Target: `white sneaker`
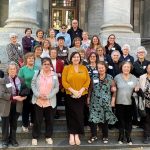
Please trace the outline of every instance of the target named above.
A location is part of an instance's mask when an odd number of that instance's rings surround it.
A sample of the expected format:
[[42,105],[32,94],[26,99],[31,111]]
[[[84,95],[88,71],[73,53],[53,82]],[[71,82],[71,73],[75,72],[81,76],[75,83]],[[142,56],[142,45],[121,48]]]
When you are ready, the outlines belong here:
[[22,126],[22,128],[23,132],[27,132],[25,133],[29,132],[29,129],[26,127]]
[[36,146],[37,144],[37,139],[32,139],[32,146]]
[[123,142],[122,141],[118,141],[118,144],[123,144]]
[[51,144],[49,145],[53,144],[53,142],[52,138],[46,138],[46,140],[47,144]]
[[130,142],[129,141],[128,145],[132,145],[134,143]]

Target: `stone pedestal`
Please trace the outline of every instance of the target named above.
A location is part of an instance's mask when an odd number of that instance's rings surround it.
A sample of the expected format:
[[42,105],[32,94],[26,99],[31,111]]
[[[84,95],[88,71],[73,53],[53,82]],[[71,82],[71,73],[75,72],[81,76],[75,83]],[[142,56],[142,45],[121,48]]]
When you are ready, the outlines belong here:
[[5,28],[27,28],[25,27],[37,28],[38,23],[37,22],[37,0],[9,0],[9,10],[8,19],[6,20],[6,24]]

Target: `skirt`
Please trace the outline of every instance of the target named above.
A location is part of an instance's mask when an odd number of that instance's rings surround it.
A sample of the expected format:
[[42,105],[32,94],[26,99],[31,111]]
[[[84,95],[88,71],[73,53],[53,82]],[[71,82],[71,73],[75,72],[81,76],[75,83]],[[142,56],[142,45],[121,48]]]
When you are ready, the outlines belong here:
[[82,96],[81,97],[77,99],[73,98],[69,95],[66,95],[65,103],[66,117],[68,132],[70,134],[83,134],[84,132],[84,104],[86,99],[86,95]]

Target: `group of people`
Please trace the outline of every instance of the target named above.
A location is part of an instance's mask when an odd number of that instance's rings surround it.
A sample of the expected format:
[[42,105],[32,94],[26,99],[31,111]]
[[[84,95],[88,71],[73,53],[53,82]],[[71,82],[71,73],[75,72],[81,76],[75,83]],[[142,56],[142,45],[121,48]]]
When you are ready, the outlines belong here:
[[0,115],[2,118],[2,147],[5,148],[10,144],[14,146],[19,146],[16,137],[17,122],[20,112],[22,115],[22,130],[27,133],[32,125],[32,145],[37,146],[43,118],[45,122],[45,137],[47,144],[53,144],[53,120],[57,110],[57,106],[61,101],[63,96],[64,100],[67,126],[69,137],[69,145],[81,145],[80,134],[84,134],[84,126],[89,126],[91,131],[91,135],[87,141],[91,143],[95,142],[98,138],[97,133],[97,127],[102,128],[102,139],[105,144],[108,143],[108,133],[109,125],[117,124],[119,131],[118,143],[123,144],[125,140],[130,145],[133,143],[131,137],[133,118],[136,122],[137,116],[133,109],[133,92],[137,92],[141,91],[144,96],[146,115],[143,119],[144,129],[144,143],[148,143],[150,135],[150,62],[145,59],[147,52],[145,48],[141,46],[136,49],[137,61],[130,54],[131,49],[129,45],[125,44],[121,47],[115,40],[115,35],[111,34],[108,38],[107,45],[103,47],[98,36],[94,35],[90,40],[88,37],[88,33],[79,28],[77,20],[73,20],[71,29],[67,31],[67,27],[64,23],[61,27],[60,32],[55,36],[55,29],[49,29],[49,37],[45,39],[44,36],[44,32],[41,28],[37,30],[35,39],[31,36],[32,31],[29,27],[25,31],[25,35],[22,39],[22,44],[18,43],[16,33],[10,34],[10,42],[6,48],[9,62],[6,74],[0,70]]

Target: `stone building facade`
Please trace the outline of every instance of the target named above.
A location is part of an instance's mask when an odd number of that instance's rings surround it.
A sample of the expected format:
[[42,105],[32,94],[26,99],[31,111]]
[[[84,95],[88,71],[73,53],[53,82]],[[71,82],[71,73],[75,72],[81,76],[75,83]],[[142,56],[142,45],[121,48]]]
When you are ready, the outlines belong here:
[[125,43],[130,44],[134,52],[137,46],[141,45],[141,38],[143,43],[149,39],[150,31],[150,0],[88,0],[1,0],[0,7],[0,40],[2,41],[0,44],[1,53],[0,51],[0,59],[4,58],[4,47],[8,41],[8,34],[11,32],[17,32],[20,39],[22,35],[23,37],[23,32],[26,27],[31,27],[34,31],[38,28],[42,28],[47,32],[48,28],[53,27],[59,30],[59,26],[63,23],[65,23],[69,26],[71,25],[71,21],[74,17],[79,20],[79,24],[82,29],[89,32],[90,37],[95,34],[99,35],[103,44],[105,45],[107,38],[109,34],[114,33],[117,37],[117,42],[121,45]]

